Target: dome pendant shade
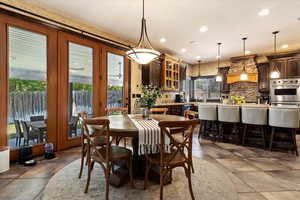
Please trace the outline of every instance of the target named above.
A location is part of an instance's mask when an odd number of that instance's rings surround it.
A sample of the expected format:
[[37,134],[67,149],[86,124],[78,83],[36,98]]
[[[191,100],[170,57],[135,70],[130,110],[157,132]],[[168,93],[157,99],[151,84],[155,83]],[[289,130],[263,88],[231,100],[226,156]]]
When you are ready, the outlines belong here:
[[126,52],[127,55],[134,60],[140,64],[147,64],[149,63],[153,60],[159,57],[161,53],[153,49],[133,48],[135,49],[131,50],[130,50]]
[[127,56],[131,58],[140,64],[147,64],[149,63],[160,56],[160,52],[157,51],[153,49],[153,48],[148,37],[146,24],[146,20],[144,17],[144,0],[143,1],[143,11],[142,24],[139,42],[138,42],[137,46],[126,52]]

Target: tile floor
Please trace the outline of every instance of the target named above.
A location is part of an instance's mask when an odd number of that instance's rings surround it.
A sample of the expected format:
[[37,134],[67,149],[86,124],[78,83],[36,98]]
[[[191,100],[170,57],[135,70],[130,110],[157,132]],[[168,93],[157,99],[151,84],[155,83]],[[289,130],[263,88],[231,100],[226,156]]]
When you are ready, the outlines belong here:
[[[239,200],[295,200],[300,199],[300,159],[290,153],[264,151],[263,149],[251,147],[245,147],[227,143],[215,143],[208,140],[201,140],[200,144],[195,136],[193,147],[194,156],[211,161],[217,166],[224,169],[234,184],[239,195]],[[80,148],[74,148],[65,151],[57,152],[57,158],[50,160],[45,160],[37,157],[38,165],[31,167],[24,167],[19,165],[13,164],[10,171],[0,175],[0,200],[35,200],[40,199],[40,195],[50,178],[59,170],[72,161],[79,158],[80,154]],[[300,136],[297,137],[298,143],[300,145]]]

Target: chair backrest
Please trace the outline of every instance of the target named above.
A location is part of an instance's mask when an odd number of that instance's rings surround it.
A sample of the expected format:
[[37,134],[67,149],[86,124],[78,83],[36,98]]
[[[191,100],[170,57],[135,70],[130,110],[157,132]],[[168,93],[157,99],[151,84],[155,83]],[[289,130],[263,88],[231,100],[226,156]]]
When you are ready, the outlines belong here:
[[[195,127],[198,123],[198,119],[191,119],[193,120],[177,121],[161,121],[160,120],[159,125],[161,129],[160,140],[161,141],[160,145],[160,149],[161,161],[164,163],[160,163],[165,166],[169,164],[174,159],[176,155],[181,154],[184,159],[184,162],[191,164],[190,162],[192,157],[192,142],[193,134]],[[169,137],[170,139],[171,146],[170,151],[171,149],[171,155],[170,159],[166,160],[165,157],[166,152],[165,143],[165,136]],[[174,128],[179,128],[183,130],[184,130],[185,134],[183,135],[183,139],[179,141],[176,137],[176,134],[173,134],[169,131]],[[186,157],[185,153],[186,149],[188,154]]]
[[14,122],[16,130],[16,135],[17,137],[21,137],[23,135],[22,132],[19,120],[14,120]]
[[240,107],[237,105],[225,105],[219,104],[218,107],[218,121],[225,122],[237,123],[240,122]]
[[[84,131],[84,135],[87,140],[88,147],[90,152],[92,156],[97,156],[97,159],[100,159],[101,162],[106,162],[106,163],[110,160],[111,156],[111,151],[110,132],[109,127],[110,121],[107,119],[86,119],[83,121]],[[106,148],[106,154],[104,158],[97,147],[97,139],[104,136],[105,138],[105,142],[106,146],[102,148]],[[97,131],[93,131],[93,133],[90,132],[91,129],[93,129],[93,126],[97,126]]]
[[82,111],[78,113],[78,116],[79,120],[83,122],[83,120],[88,118],[88,113],[86,111]]
[[198,112],[189,110],[185,110],[184,113],[184,117],[190,119],[195,119],[196,117],[197,115],[198,117]]
[[126,107],[117,107],[115,108],[106,108],[106,113],[107,115],[111,115],[115,113],[120,113],[124,115],[128,114],[128,108]]
[[217,120],[217,104],[199,104],[198,107],[198,114],[199,112],[198,118],[201,120],[206,120],[213,121]]
[[168,108],[151,108],[150,111],[154,114],[167,114]]
[[21,121],[21,125],[23,130],[24,139],[27,139],[25,140],[29,139],[30,130],[29,126],[28,126],[26,121]]
[[34,121],[44,121],[44,116],[42,115],[40,116],[30,116],[30,120],[31,122]]
[[248,124],[259,125],[267,125],[268,123],[268,107],[256,106],[243,106],[241,107],[242,115],[242,123]]
[[286,128],[299,128],[299,108],[293,107],[287,107],[271,106],[269,109],[269,124],[270,126]]

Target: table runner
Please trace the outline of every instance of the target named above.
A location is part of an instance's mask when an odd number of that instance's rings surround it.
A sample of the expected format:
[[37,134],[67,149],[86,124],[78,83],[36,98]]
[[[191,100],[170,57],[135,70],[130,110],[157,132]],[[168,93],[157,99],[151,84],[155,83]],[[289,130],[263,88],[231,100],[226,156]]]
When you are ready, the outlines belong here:
[[[130,116],[130,118],[138,130],[139,140],[139,146],[138,151],[139,155],[159,153],[160,145],[160,136],[161,130],[159,126],[158,125],[158,121],[153,119],[147,120],[140,118],[140,119]],[[169,153],[170,145],[170,139],[166,134],[165,136],[165,151]]]

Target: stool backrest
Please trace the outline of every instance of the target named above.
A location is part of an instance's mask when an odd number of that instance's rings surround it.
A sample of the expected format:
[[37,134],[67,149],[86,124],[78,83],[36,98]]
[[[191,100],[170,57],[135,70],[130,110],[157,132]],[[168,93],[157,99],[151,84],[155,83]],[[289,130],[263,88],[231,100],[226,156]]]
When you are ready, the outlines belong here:
[[241,107],[242,115],[242,123],[248,124],[259,125],[267,125],[268,123],[268,107],[250,106],[243,106]]
[[217,104],[199,104],[198,107],[198,118],[201,120],[208,120],[213,121],[217,120]]
[[299,128],[299,108],[285,107],[275,106],[271,106],[269,109],[269,124],[270,126],[286,128]]
[[218,121],[225,122],[235,123],[239,123],[240,121],[240,107],[237,105],[225,105],[219,104],[218,107]]

